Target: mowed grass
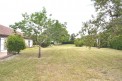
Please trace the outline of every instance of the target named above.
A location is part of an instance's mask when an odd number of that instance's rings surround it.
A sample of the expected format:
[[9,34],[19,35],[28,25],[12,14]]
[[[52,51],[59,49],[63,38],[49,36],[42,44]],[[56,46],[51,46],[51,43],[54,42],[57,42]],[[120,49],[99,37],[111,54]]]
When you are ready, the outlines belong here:
[[9,60],[1,61],[0,62],[0,81],[122,81],[122,51],[112,49],[102,48],[101,49],[93,48],[90,49],[85,47],[76,47],[72,45],[63,45],[59,46],[54,46],[46,48],[42,48],[42,57],[37,59],[38,49],[37,47],[32,48],[28,48],[21,52],[21,54]]

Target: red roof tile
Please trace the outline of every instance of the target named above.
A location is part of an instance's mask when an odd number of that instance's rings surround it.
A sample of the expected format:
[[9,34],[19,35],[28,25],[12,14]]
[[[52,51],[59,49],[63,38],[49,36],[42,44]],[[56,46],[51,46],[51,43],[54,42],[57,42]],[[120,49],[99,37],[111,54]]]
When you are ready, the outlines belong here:
[[[8,36],[14,33],[13,29],[2,25],[0,25],[0,35]],[[23,34],[19,32],[18,32],[17,33],[21,35]]]
[[10,28],[2,25],[0,25],[0,35],[6,35],[7,36],[13,33],[13,29]]

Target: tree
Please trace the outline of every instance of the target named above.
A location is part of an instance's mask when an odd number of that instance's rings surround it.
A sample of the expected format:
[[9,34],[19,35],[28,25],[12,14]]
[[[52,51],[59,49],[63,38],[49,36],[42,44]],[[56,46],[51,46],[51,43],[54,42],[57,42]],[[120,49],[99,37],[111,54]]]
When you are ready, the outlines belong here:
[[55,42],[59,44],[60,43],[65,42],[69,40],[69,35],[67,30],[66,29],[66,25],[61,23],[57,20],[53,20],[49,19],[48,22],[48,24],[47,29],[41,34],[45,35],[45,38],[46,36],[48,40]]
[[84,45],[89,46],[89,47],[94,46],[96,41],[98,31],[97,33],[97,29],[98,30],[97,26],[93,25],[91,20],[87,21],[89,22],[84,22],[83,25],[82,30],[81,28],[80,34],[83,34],[81,35],[82,37],[80,38],[84,39]]
[[75,40],[76,35],[73,33],[72,35],[71,33],[70,40],[73,45]]
[[[117,36],[122,35],[122,26],[121,28],[122,24],[121,22],[122,20],[122,1],[120,0],[90,0],[94,2],[94,6],[96,10],[97,14],[97,16],[96,17],[92,16],[92,19],[87,22],[83,25],[82,32],[80,33],[84,34],[85,37],[86,35],[86,39],[90,40],[95,39],[96,41],[96,46],[99,47],[108,47],[110,46],[110,42],[112,39],[112,38]],[[93,42],[91,42],[93,46],[95,42],[94,40]]]
[[52,41],[59,43],[66,42],[68,39],[69,41],[69,35],[67,29],[66,31],[66,27],[65,24],[61,24],[58,20],[56,20],[51,28],[51,33],[50,31],[51,35]]
[[65,40],[62,38],[68,36],[68,33],[65,27],[65,24],[60,23],[58,20],[52,20],[52,19],[47,17],[46,10],[44,7],[43,10],[39,12],[37,12],[30,14],[30,15],[26,13],[24,14],[22,14],[23,20],[19,21],[21,22],[17,22],[13,25],[10,25],[10,27],[11,27],[15,30],[19,29],[23,30],[21,31],[24,32],[24,36],[28,37],[33,38],[35,45],[36,43],[39,47],[39,52],[38,56],[40,59],[41,55],[41,49],[40,45],[43,45],[44,47],[49,45],[51,43],[48,43],[52,41],[61,42]]
[[45,8],[43,8],[43,10],[39,12],[37,12],[30,14],[30,15],[26,13],[24,14],[22,14],[23,20],[22,20],[19,22],[15,22],[15,24],[14,25],[10,25],[10,27],[14,29],[14,30],[21,29],[21,30],[24,34],[24,36],[28,37],[32,37],[30,36],[34,35],[36,39],[35,40],[37,45],[39,45],[39,52],[38,57],[40,58],[41,57],[40,46],[41,43],[39,38],[42,33],[45,29],[46,27],[47,17]]
[[[94,6],[97,12],[98,11],[108,15],[113,18],[116,17],[120,17],[122,14],[122,7],[121,9],[122,5],[122,1],[120,0],[90,0],[94,2]],[[104,14],[104,16],[105,16],[105,15]]]
[[[104,22],[107,22],[106,26],[105,26],[108,31],[112,33],[111,34],[115,35],[122,31],[121,24],[122,26],[121,20],[122,22],[122,0],[91,0],[95,2],[94,3],[95,8],[98,13],[98,15],[101,14],[103,15],[99,18],[102,19],[107,20]],[[100,21],[102,20],[97,20]]]
[[[99,20],[96,21],[102,22],[100,21],[104,20],[103,24],[105,25],[100,27],[104,29],[102,33],[105,35],[107,36],[103,36],[107,38],[104,40],[109,41],[108,44],[108,46],[110,46],[110,42],[114,37],[115,39],[117,35],[117,37],[120,35],[122,35],[122,26],[121,28],[122,24],[121,21],[122,23],[122,0],[91,0],[94,1],[94,5],[97,12],[98,12],[98,16],[100,14],[102,14],[100,18],[99,16]],[[115,40],[118,41],[119,43],[119,40]]]
[[17,52],[19,55],[20,50],[26,49],[25,48],[25,41],[24,40],[20,35],[14,34],[15,35],[10,35],[7,39],[7,43],[6,44],[8,52],[16,54]]

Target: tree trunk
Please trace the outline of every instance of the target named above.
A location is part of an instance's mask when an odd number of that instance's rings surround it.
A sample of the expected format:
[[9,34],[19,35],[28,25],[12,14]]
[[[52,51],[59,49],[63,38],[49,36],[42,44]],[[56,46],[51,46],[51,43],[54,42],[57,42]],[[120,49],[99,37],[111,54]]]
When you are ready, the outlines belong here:
[[39,49],[38,58],[42,57],[41,56],[41,47],[39,45]]
[[97,42],[97,48],[100,49],[101,48],[100,39],[100,37]]

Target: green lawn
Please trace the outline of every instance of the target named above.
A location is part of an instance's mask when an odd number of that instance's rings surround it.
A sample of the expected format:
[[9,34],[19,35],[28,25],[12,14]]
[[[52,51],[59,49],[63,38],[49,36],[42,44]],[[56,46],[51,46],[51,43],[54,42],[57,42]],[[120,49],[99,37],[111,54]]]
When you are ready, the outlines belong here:
[[42,49],[42,56],[40,59],[38,58],[37,57],[38,48],[37,47],[25,49],[26,50],[22,51],[20,55],[18,55],[10,60],[0,61],[0,81],[122,81],[122,51],[111,49],[104,48],[100,49],[94,48],[89,49],[85,47],[76,47],[72,45],[63,45],[61,46],[54,46]]

